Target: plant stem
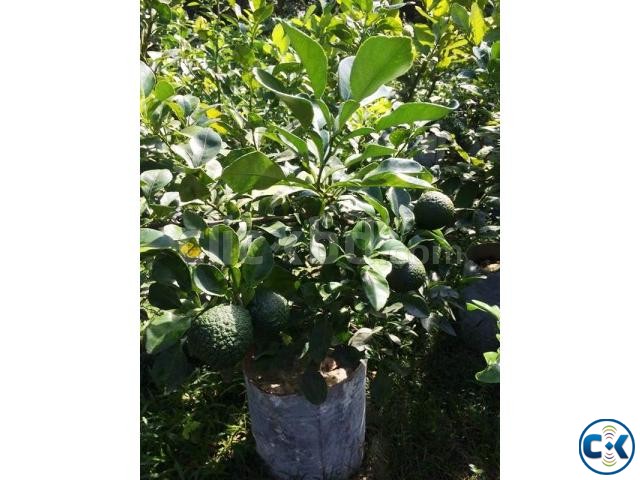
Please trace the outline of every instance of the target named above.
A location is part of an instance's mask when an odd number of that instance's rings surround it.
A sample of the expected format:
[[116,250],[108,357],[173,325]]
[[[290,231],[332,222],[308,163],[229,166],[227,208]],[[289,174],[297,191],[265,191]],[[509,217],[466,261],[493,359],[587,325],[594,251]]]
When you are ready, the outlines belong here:
[[416,90],[419,83],[422,77],[425,73],[428,65],[429,57],[423,61],[419,70],[413,78],[411,83],[407,89],[404,97],[404,101],[407,102],[412,101],[415,95]]

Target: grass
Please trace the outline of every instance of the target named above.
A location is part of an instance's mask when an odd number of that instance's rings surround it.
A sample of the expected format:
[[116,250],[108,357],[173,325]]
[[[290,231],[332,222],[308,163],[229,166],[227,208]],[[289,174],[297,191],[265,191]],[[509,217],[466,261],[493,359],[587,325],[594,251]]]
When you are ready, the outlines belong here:
[[[359,480],[413,479],[462,480],[493,480],[499,478],[499,386],[478,384],[472,375],[484,366],[482,356],[463,347],[457,338],[441,335],[432,339],[429,348],[415,358],[415,366],[408,378],[397,379],[391,399],[385,405],[367,405],[367,441],[365,459],[361,471],[355,478]],[[144,391],[141,401],[141,479],[213,479],[256,480],[268,478],[266,471],[255,451],[251,434],[242,378],[239,374],[226,382],[215,372],[201,372],[179,392],[160,394]]]

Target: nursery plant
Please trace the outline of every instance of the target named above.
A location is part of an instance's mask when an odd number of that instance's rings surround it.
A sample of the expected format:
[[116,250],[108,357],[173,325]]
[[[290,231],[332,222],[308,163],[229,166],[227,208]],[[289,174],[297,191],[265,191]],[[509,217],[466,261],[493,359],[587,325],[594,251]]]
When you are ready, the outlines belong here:
[[[499,56],[498,6],[491,2],[464,2],[426,1],[419,8],[422,23],[404,24],[401,10],[410,4],[390,1],[345,0],[313,3],[293,18],[279,18],[276,1],[183,2],[175,0],[144,0],[141,5],[140,107],[141,117],[140,233],[142,378],[165,390],[177,389],[197,369],[229,373],[241,369],[249,380],[267,393],[302,395],[310,405],[323,405],[335,383],[347,381],[366,359],[378,371],[370,387],[379,399],[389,394],[389,373],[404,374],[413,349],[423,348],[425,334],[435,328],[454,335],[454,309],[463,309],[455,289],[472,279],[462,276],[459,254],[485,226],[480,236],[497,235],[494,205],[498,146],[476,153],[496,132],[479,130],[496,119],[488,96],[486,117],[472,120],[458,112],[472,110],[478,93],[459,86],[468,82],[492,90]],[[457,65],[468,67],[474,61],[477,67],[462,80],[449,72]],[[465,202],[464,185],[477,187]],[[337,379],[330,373],[342,368],[347,374]],[[449,261],[437,262],[443,251]]]
[[[429,310],[423,293],[427,278],[424,267],[410,251],[428,238],[441,236],[439,229],[453,223],[453,204],[431,184],[432,174],[415,160],[401,157],[407,138],[454,110],[457,102],[446,105],[424,102],[390,103],[391,82],[411,69],[413,62],[412,40],[400,35],[374,35],[365,39],[354,55],[340,55],[338,49],[325,48],[306,31],[301,21],[276,23],[271,37],[280,40],[281,54],[291,62],[254,67],[248,83],[250,95],[262,95],[268,100],[250,112],[262,118],[277,118],[247,132],[250,141],[246,147],[224,151],[222,137],[210,126],[219,110],[202,105],[196,97],[176,95],[166,80],[157,81],[146,65],[142,64],[143,109],[161,141],[168,143],[161,130],[177,128],[188,142],[170,145],[172,168],[146,170],[141,177],[144,207],[151,209],[157,219],[170,220],[162,229],[144,228],[141,237],[143,260],[148,266],[148,302],[166,312],[154,318],[146,328],[146,352],[186,358],[173,364],[187,365],[187,356],[216,368],[239,362],[252,347],[254,357],[261,366],[303,372],[296,385],[310,401],[321,403],[328,389],[320,373],[320,365],[329,353],[345,362],[363,358],[366,343],[373,335],[386,336],[391,344],[403,342],[397,334],[415,333],[403,314],[422,316]],[[263,321],[259,313],[278,301],[283,312],[269,314]],[[156,377],[176,378],[172,373],[156,370]],[[224,305],[225,323],[218,319]]]

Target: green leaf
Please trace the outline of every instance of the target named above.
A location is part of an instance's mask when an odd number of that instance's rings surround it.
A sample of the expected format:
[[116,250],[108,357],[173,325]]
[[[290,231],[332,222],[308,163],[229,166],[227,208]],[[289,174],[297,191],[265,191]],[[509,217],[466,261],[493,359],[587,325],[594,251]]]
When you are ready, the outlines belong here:
[[276,132],[282,141],[292,150],[299,155],[306,155],[308,152],[308,148],[306,142],[296,135],[286,130],[279,127],[275,127]]
[[492,306],[486,303],[479,300],[472,300],[466,304],[467,311],[481,310],[486,312],[490,314],[499,321],[500,319],[500,308],[496,305]]
[[191,324],[191,318],[177,315],[171,312],[165,312],[161,315],[151,319],[145,330],[145,348],[148,354],[158,353],[176,344],[188,329]]
[[193,167],[199,167],[215,157],[220,150],[222,145],[222,138],[213,129],[200,127],[190,139],[189,144],[191,151],[191,160]]
[[162,101],[167,99],[174,95],[175,91],[172,85],[168,81],[162,80],[156,84],[154,92],[157,100]]
[[272,251],[266,239],[261,236],[254,240],[249,247],[246,258],[244,260],[241,271],[243,279],[250,285],[256,285],[269,276],[274,264]]
[[360,106],[359,102],[352,100],[348,100],[340,106],[338,116],[338,124],[337,126],[338,130],[341,130],[349,119],[353,114]]
[[491,60],[498,61],[500,60],[500,41],[497,41],[492,45],[490,54]]
[[262,152],[255,151],[244,155],[236,160],[225,168],[222,175],[222,180],[228,185],[237,193],[245,193],[255,189],[261,190],[270,187],[284,178],[281,168]]
[[391,209],[396,216],[400,216],[400,206],[403,205],[408,207],[411,201],[411,197],[409,193],[405,190],[397,188],[389,188],[387,192],[386,196],[391,206]]
[[415,217],[413,211],[408,207],[404,205],[400,205],[399,210],[399,216],[401,220],[401,229],[400,233],[403,235],[413,230],[415,223]]
[[303,65],[310,79],[312,87],[317,98],[321,98],[325,89],[327,81],[328,59],[321,45],[309,36],[296,28],[285,23],[283,25],[286,32],[291,41],[293,47],[300,58]]
[[140,89],[142,97],[146,97],[150,95],[155,85],[155,76],[152,70],[144,62],[140,61]]
[[356,194],[362,197],[364,201],[371,205],[376,211],[384,223],[389,223],[390,219],[389,213],[386,207],[375,198],[367,193],[366,191],[357,191]]
[[257,81],[265,88],[275,93],[278,98],[288,107],[296,118],[300,121],[302,125],[306,127],[310,126],[314,118],[314,111],[313,104],[308,100],[302,97],[291,95],[285,92],[285,87],[277,78],[265,71],[254,67],[253,71]]
[[428,189],[433,189],[432,185],[427,181],[402,173],[385,172],[369,176],[362,180],[361,186],[373,186],[394,187],[405,188]]
[[191,277],[188,267],[179,255],[171,251],[167,251],[157,255],[152,266],[150,275],[153,280],[159,283],[170,285],[177,283],[183,291],[187,292],[192,290]]
[[300,388],[306,399],[313,404],[318,405],[324,402],[327,396],[328,390],[327,384],[319,371],[310,368],[305,371],[301,378]]
[[184,210],[182,214],[182,222],[184,226],[187,230],[204,230],[207,226],[203,218],[199,215],[195,213],[188,210]]
[[226,225],[218,225],[204,230],[200,240],[200,245],[211,259],[223,265],[237,265],[239,257],[239,240],[235,231]]
[[254,16],[253,20],[255,24],[259,24],[263,22],[273,14],[274,8],[274,4],[267,4],[263,5],[254,12]]
[[182,202],[188,202],[197,199],[204,199],[209,198],[211,194],[205,182],[200,174],[190,174],[192,173],[186,175],[178,186],[178,191]]
[[319,221],[316,221],[310,229],[310,251],[313,257],[317,260],[319,264],[324,264],[327,258],[327,254],[325,246],[318,240],[321,235],[321,231],[317,228]]
[[482,9],[481,9],[476,1],[471,5],[470,22],[471,28],[474,44],[479,45],[482,41],[487,29]]
[[471,208],[477,196],[483,192],[479,184],[472,181],[463,182],[455,196],[454,200],[454,204],[456,208]]
[[196,266],[193,272],[193,280],[196,286],[201,290],[212,295],[222,296],[226,293],[227,287],[227,282],[222,272],[216,266],[205,264],[201,264]]
[[390,293],[389,286],[385,277],[370,267],[366,266],[361,269],[361,277],[365,293],[370,303],[376,311],[381,310],[385,305],[388,299]]
[[176,243],[172,238],[157,230],[146,228],[141,228],[140,233],[140,251],[141,253],[154,250],[169,249],[175,247]]
[[233,288],[237,290],[238,289],[240,288],[241,284],[241,270],[237,267],[234,266],[230,268],[231,279],[233,284]]
[[149,196],[165,187],[166,185],[170,183],[173,177],[170,171],[166,169],[157,169],[153,170],[147,170],[140,175],[141,184],[141,188],[145,196],[149,197]]
[[382,85],[400,76],[409,70],[413,61],[411,45],[411,39],[406,37],[373,36],[367,39],[359,48],[352,66],[350,77],[351,97],[359,101],[372,94]]
[[149,288],[148,299],[150,304],[155,307],[165,310],[170,310],[182,307],[181,306],[179,291],[176,287],[164,284],[156,283],[152,283]]
[[364,259],[365,263],[381,275],[386,278],[387,274],[388,276],[392,269],[392,263],[389,261],[377,258],[372,258],[365,256]]
[[188,116],[195,111],[199,104],[200,103],[198,98],[192,95],[175,95],[172,100],[181,107],[182,111],[183,111],[185,116]]
[[450,323],[448,319],[442,315],[435,312],[432,312],[425,318],[420,319],[421,324],[425,330],[430,331],[434,329],[440,330],[452,336],[456,336],[456,333],[453,327]]
[[340,95],[343,100],[347,100],[351,97],[350,77],[353,64],[356,56],[349,56],[341,60],[338,66],[338,77],[339,89]]
[[421,164],[414,160],[399,158],[389,158],[380,162],[376,168],[370,171],[368,171],[364,177],[366,179],[384,173],[399,173],[414,174],[423,172],[424,168]]
[[184,353],[181,342],[175,344],[171,347],[159,353],[154,360],[150,373],[155,384],[166,389],[171,390],[175,389],[181,385],[193,371],[193,367],[189,362]]
[[289,40],[286,36],[282,24],[277,24],[274,28],[271,36],[272,40],[278,49],[281,55],[285,54],[289,46]]
[[485,383],[500,383],[500,364],[494,364],[488,366],[483,370],[475,374],[475,378],[479,381]]
[[279,239],[284,238],[288,236],[287,227],[285,224],[279,221],[277,221],[272,224],[268,225],[260,225],[257,227]]
[[354,164],[358,163],[365,159],[370,158],[374,158],[392,155],[396,152],[396,148],[384,146],[376,143],[370,143],[365,145],[364,151],[359,155],[349,160],[346,165],[350,167]]
[[408,248],[400,240],[394,239],[388,239],[379,244],[376,248],[376,252],[380,254],[387,255],[398,260],[405,261],[405,263],[407,259],[409,254]]
[[426,301],[423,296],[416,293],[402,295],[402,301],[403,305],[406,312],[413,316],[417,318],[425,318],[429,316],[430,310]]
[[361,127],[354,130],[348,134],[344,137],[344,140],[348,140],[350,139],[368,135],[377,131],[373,128],[369,127]]
[[453,22],[465,32],[468,32],[470,28],[470,22],[469,13],[464,7],[457,3],[453,3],[450,8],[450,11]]
[[448,251],[453,252],[454,250],[452,246],[446,239],[440,229],[436,230],[421,230],[420,233],[427,237],[436,241],[440,247]]
[[350,233],[350,236],[353,241],[355,246],[363,252],[367,253],[370,251],[372,239],[372,231],[371,227],[369,223],[365,221],[358,221],[354,226]]
[[269,275],[262,284],[264,288],[276,291],[286,297],[290,297],[296,294],[296,284],[297,278],[288,270],[276,264],[275,264]]
[[403,124],[410,124],[417,121],[433,121],[441,119],[458,107],[457,101],[453,107],[448,107],[438,104],[418,102],[404,104],[389,114],[382,117],[376,122],[376,128],[378,131],[383,130],[392,126]]
[[373,337],[383,329],[380,325],[372,329],[364,327],[355,332],[349,341],[348,344],[353,347],[360,349],[366,345]]

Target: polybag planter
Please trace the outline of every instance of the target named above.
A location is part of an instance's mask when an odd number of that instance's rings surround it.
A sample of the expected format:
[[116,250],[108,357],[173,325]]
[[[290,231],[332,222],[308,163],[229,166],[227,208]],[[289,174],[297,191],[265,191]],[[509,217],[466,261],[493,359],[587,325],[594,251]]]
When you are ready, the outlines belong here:
[[365,389],[366,365],[364,360],[347,379],[329,388],[326,401],[319,405],[314,405],[299,394],[283,395],[269,394],[260,389],[245,376],[252,432],[256,442],[257,451],[276,479],[335,480],[346,479],[358,470],[363,459],[365,430]]

